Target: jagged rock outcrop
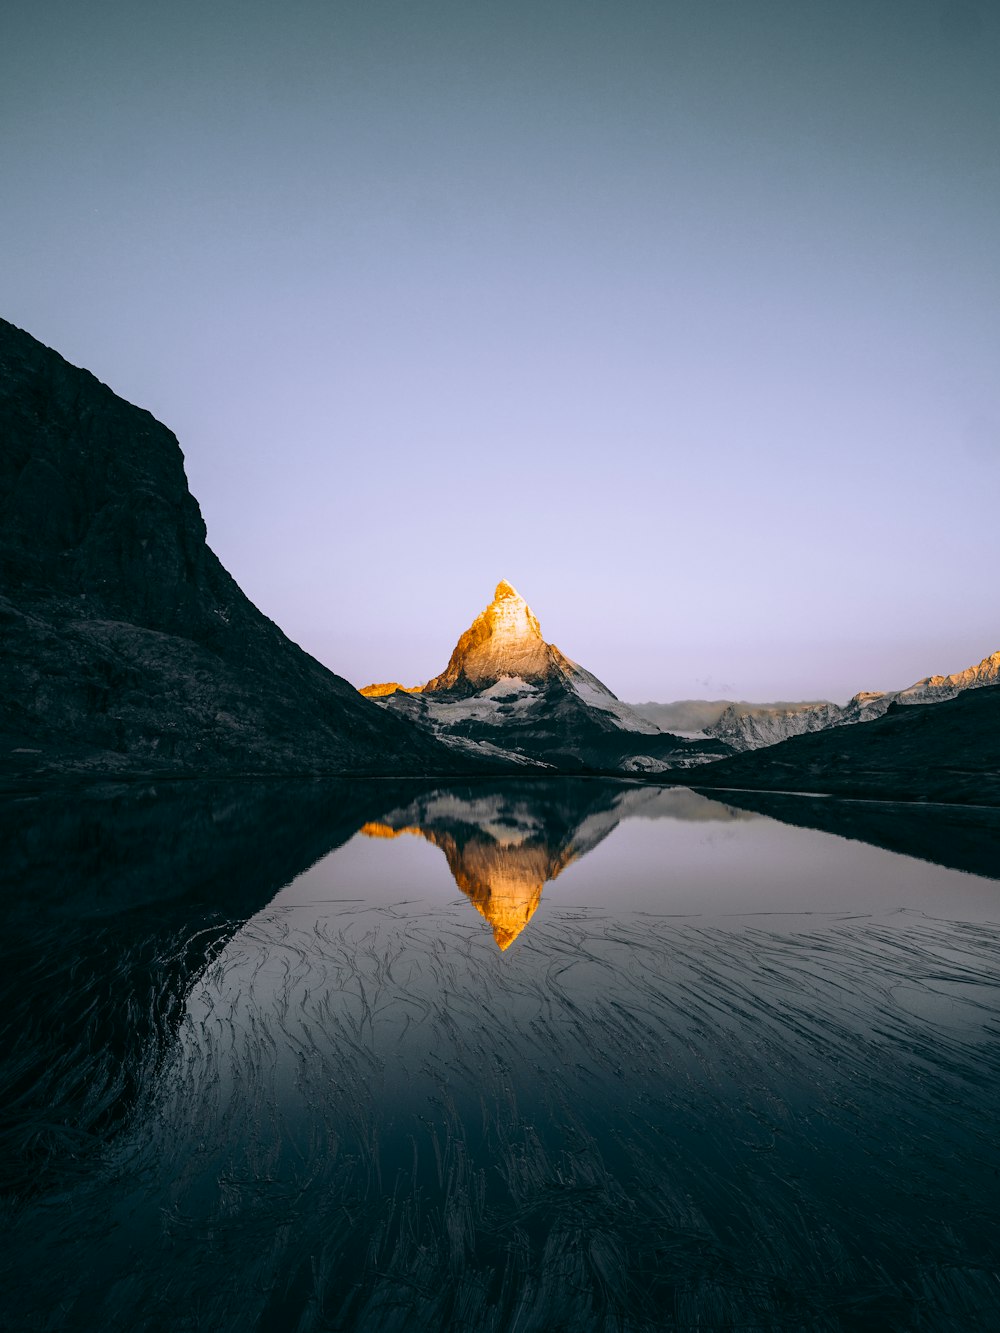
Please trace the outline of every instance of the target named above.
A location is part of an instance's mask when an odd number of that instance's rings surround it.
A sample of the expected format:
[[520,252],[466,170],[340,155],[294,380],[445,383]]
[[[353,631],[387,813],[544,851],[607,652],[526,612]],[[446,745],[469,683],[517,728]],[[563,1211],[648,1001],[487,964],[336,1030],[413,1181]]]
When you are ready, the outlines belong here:
[[406,688],[383,684],[363,687],[362,693],[377,700],[383,707],[411,720],[442,741],[477,753],[545,763],[563,770],[668,771],[730,752],[720,741],[690,742],[664,732],[618,699],[602,682],[543,639],[538,619],[508,581],[499,582],[492,601],[460,637],[445,670],[422,686]]
[[397,682],[372,683],[359,691],[363,696],[374,699],[382,698],[397,692],[410,693],[419,692],[420,687],[407,687]]
[[777,743],[791,735],[802,734],[832,725],[841,710],[836,704],[822,702],[781,705],[760,705],[730,704],[715,722],[706,727],[707,732],[725,741],[737,752]]
[[421,690],[428,693],[450,690],[473,691],[502,679],[517,677],[530,683],[542,683],[556,673],[570,670],[573,666],[554,645],[547,644],[542,637],[539,623],[524,600],[505,579],[497,585],[492,601],[460,637],[444,672],[428,681]]
[[147,412],[120,399],[109,388],[4,320],[0,325],[0,774],[19,779],[41,772],[447,772],[456,758],[401,719],[360,698],[353,687],[308,656],[251,604],[209,548],[200,510],[188,487],[176,437]]

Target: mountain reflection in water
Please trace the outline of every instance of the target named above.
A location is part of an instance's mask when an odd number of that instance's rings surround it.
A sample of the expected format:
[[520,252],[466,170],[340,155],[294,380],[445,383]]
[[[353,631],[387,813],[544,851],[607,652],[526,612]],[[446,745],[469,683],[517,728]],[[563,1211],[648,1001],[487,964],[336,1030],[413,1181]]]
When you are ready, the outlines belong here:
[[623,818],[636,815],[701,820],[748,818],[754,817],[683,789],[661,790],[595,782],[573,784],[540,782],[519,787],[512,783],[499,790],[439,789],[362,826],[361,833],[370,838],[395,838],[406,834],[419,836],[443,851],[456,884],[491,926],[497,946],[504,952],[524,929],[540,904],[543,887],[608,836]]
[[[995,1206],[1000,1102],[1000,849],[997,812],[852,808],[850,802],[776,801],[734,793],[722,803],[686,791],[591,779],[513,783],[182,783],[0,801],[3,846],[0,1158],[3,1172],[2,1323],[23,1330],[351,1330],[475,1329],[477,1333],[716,1328],[934,1331],[992,1327],[1000,1226]],[[453,894],[454,879],[493,931]]]

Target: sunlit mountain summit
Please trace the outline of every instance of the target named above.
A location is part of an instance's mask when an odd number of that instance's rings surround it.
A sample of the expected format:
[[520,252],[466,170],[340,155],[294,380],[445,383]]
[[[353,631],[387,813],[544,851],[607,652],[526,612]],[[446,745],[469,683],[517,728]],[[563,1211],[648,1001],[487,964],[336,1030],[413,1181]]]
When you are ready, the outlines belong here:
[[445,670],[421,686],[407,687],[393,681],[365,686],[360,692],[405,717],[452,746],[524,762],[539,762],[564,770],[660,771],[707,761],[729,752],[719,741],[689,742],[667,733],[620,701],[605,684],[543,638],[539,621],[511,583],[501,579],[490,602],[458,640]]

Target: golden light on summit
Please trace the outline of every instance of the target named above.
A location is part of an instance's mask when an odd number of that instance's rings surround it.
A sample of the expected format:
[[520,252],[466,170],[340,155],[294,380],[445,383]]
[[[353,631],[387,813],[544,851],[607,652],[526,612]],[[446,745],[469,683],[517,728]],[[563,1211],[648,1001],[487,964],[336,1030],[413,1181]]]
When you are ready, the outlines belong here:
[[388,696],[398,691],[405,693],[419,693],[422,687],[407,687],[397,682],[385,682],[383,683],[374,683],[360,688],[360,694],[370,698],[378,698]]
[[496,586],[492,600],[459,638],[445,670],[422,685],[410,687],[394,682],[375,683],[362,687],[360,692],[368,698],[383,698],[398,692],[414,694],[447,691],[459,685],[478,687],[504,676],[517,676],[529,682],[544,680],[551,674],[553,667],[571,665],[554,645],[547,644],[543,638],[539,622],[523,598],[508,580],[501,579]]
[[404,834],[422,836],[422,830],[415,826],[408,826],[396,828],[388,824],[375,821],[371,821],[364,824],[359,831],[365,836],[372,838],[394,839]]
[[471,761],[473,769],[483,760],[577,771],[655,772],[705,761],[721,753],[721,742],[706,737],[704,743],[672,735],[636,708],[622,702],[600,679],[544,639],[538,619],[510,581],[500,579],[491,600],[459,637],[443,672],[410,690],[391,679],[366,686],[361,692],[377,707],[391,711],[453,750],[459,763]]

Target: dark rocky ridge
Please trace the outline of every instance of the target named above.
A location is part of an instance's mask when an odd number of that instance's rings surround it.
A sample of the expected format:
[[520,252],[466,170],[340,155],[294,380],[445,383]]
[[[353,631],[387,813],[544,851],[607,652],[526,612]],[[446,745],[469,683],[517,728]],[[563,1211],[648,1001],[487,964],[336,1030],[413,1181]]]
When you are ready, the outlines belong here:
[[187,485],[181,451],[173,434],[150,415],[8,322],[0,320],[0,775],[10,780],[43,773],[211,772],[444,773],[460,767],[455,757],[402,719],[381,710],[299,648],[248,600],[208,546],[202,514]]
[[912,800],[1000,805],[1000,685],[967,690],[948,701],[914,705],[892,704],[882,718],[794,737],[760,750],[751,751],[704,766],[691,779],[697,788],[749,788],[774,791],[822,793],[881,800]]

